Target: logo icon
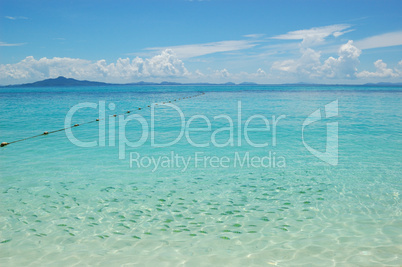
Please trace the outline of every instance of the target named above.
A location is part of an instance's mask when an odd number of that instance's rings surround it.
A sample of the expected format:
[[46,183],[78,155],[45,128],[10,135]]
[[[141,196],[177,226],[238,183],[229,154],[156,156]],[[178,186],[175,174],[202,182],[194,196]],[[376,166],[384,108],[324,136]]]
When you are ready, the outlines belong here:
[[307,144],[304,139],[304,131],[305,127],[309,125],[317,122],[323,119],[327,119],[329,118],[338,116],[338,99],[326,105],[324,110],[325,114],[323,115],[320,109],[318,109],[312,113],[307,117],[303,123],[302,128],[302,140],[304,145],[311,154],[323,161],[335,167],[338,163],[338,122],[331,122],[327,123],[326,147],[325,152],[318,151]]

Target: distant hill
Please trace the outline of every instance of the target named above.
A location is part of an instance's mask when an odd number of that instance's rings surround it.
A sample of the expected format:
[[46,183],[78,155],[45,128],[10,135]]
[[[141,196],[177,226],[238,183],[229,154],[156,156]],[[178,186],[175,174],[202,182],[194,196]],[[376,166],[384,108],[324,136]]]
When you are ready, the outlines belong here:
[[[72,78],[68,78],[61,76],[57,77],[59,78],[47,79],[31,83],[20,84],[14,85],[8,85],[4,86],[0,85],[0,87],[13,87],[11,88],[18,87],[63,87],[86,86],[128,86],[157,85],[184,85],[181,83],[164,81],[160,83],[150,82],[146,82],[142,81],[134,83],[118,84],[110,83],[98,82],[83,80],[77,80]],[[188,85],[215,85],[217,84],[201,83],[189,83]],[[229,83],[234,85],[234,83]]]
[[140,82],[134,83],[128,83],[124,85],[158,85],[158,83],[151,82],[147,82],[141,81]]
[[369,83],[362,85],[353,85],[331,84],[312,84],[306,83],[272,84],[259,84],[251,82],[245,82],[238,84],[231,82],[221,84],[213,83],[184,83],[170,82],[164,81],[160,83],[150,82],[146,82],[142,81],[134,83],[118,84],[110,83],[98,82],[83,80],[78,80],[71,78],[66,78],[60,75],[60,77],[51,79],[47,79],[31,83],[22,84],[14,85],[0,86],[1,87],[13,88],[18,87],[63,87],[86,86],[136,86],[159,85],[177,85],[200,86],[213,86],[217,85],[234,86],[381,86],[385,87],[390,86],[401,87],[402,83],[389,83],[385,82],[375,83]]
[[173,82],[169,82],[163,81],[165,82],[161,82],[160,85],[181,85],[181,83]]
[[[63,87],[86,86],[133,86],[156,85],[202,85],[206,86],[211,85],[221,85],[223,84],[205,83],[186,83],[186,84],[174,82],[170,82],[164,81],[159,83],[151,82],[146,82],[142,81],[134,83],[118,84],[110,83],[98,82],[83,80],[77,80],[72,78],[68,78],[61,76],[57,77],[59,78],[47,79],[31,83],[27,83],[23,84],[2,86],[0,84],[0,87],[12,87],[10,88],[19,87]],[[235,83],[229,82],[222,85],[236,85]]]
[[383,87],[388,86],[398,86],[396,87],[402,86],[402,83],[394,83],[384,82],[380,82],[378,83],[368,83],[363,85],[366,86],[385,86]]
[[110,85],[110,84],[99,82],[88,81],[84,80],[82,81],[70,78],[66,78],[62,76],[60,76],[60,77],[52,79],[48,79],[31,83],[22,84],[16,85],[9,85],[5,87],[48,87],[67,86],[101,86]]
[[251,82],[243,82],[238,85],[259,85],[257,83]]

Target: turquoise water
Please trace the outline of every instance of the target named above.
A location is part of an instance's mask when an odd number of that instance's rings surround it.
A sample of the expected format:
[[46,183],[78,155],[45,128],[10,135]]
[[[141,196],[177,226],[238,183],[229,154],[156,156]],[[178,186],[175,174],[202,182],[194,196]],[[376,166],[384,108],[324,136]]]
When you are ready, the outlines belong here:
[[[144,87],[25,88],[0,90],[0,142],[8,142],[62,128],[67,112],[77,103],[105,101],[107,118],[104,131],[95,123],[74,127],[71,132],[81,141],[99,141],[99,131],[105,135],[105,146],[79,147],[71,143],[64,131],[8,145],[0,149],[0,266],[71,266],[75,265],[128,266],[293,266],[402,266],[402,234],[401,200],[402,154],[402,90],[398,88],[360,87],[224,87],[148,86]],[[155,103],[155,142],[166,143],[180,136],[181,122],[177,111],[162,102],[200,94],[204,95],[174,102],[187,121],[194,115],[202,115],[212,123],[209,131],[187,133],[193,142],[210,146],[198,147],[191,144],[185,134],[176,144],[166,147],[153,147],[150,132],[143,145],[137,147],[123,146],[125,151],[121,160],[119,115],[114,125],[108,115],[129,113],[140,115],[151,125],[151,109],[146,106]],[[306,118],[315,111],[336,100],[339,106],[338,116],[322,120],[305,127],[304,141],[316,150],[325,151],[327,123],[338,122],[338,164],[333,166],[312,155],[302,143],[302,125]],[[248,117],[259,114],[265,116],[270,124],[270,131],[250,132],[249,137],[255,144],[269,143],[264,147],[254,147],[247,142],[243,131]],[[233,120],[233,143],[223,147],[214,146],[210,138],[214,131],[231,126],[227,119],[213,118],[223,114]],[[98,109],[80,109],[73,117],[72,124],[79,124],[99,118]],[[132,142],[139,140],[143,131],[139,121],[130,121],[125,128],[125,136]],[[230,140],[231,132],[227,129],[215,135],[216,143],[223,144]],[[192,121],[191,128],[207,128],[206,120],[199,118]],[[265,125],[260,118],[250,122],[249,127],[261,128]],[[171,161],[172,154],[180,159],[189,159],[187,168],[183,163]],[[167,164],[155,167],[149,160],[159,158]],[[286,116],[279,120],[274,135],[272,115],[277,117]],[[241,163],[246,155],[257,160],[253,164]],[[130,154],[143,159],[142,165],[136,165]],[[226,161],[219,166],[211,157]],[[264,165],[257,161],[265,157]],[[115,110],[108,109],[112,102]]]

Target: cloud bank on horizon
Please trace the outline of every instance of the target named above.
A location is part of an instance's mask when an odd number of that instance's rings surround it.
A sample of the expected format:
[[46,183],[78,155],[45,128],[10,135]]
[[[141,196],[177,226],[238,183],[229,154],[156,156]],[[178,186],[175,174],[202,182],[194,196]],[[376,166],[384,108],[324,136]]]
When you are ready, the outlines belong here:
[[[231,34],[237,38],[219,40],[210,42],[200,42],[190,43],[187,39],[173,45],[161,46],[144,46],[136,49],[137,52],[126,52],[115,61],[110,54],[108,61],[102,56],[91,55],[92,61],[84,57],[64,56],[39,56],[35,49],[29,55],[31,43],[18,40],[0,40],[0,50],[2,54],[13,49],[20,49],[23,53],[16,52],[8,63],[0,62],[0,84],[13,84],[29,82],[61,76],[78,79],[123,83],[141,81],[216,82],[239,82],[276,83],[302,82],[337,83],[360,83],[386,81],[391,82],[402,82],[402,31],[394,28],[374,34],[360,33],[358,24],[340,23],[331,25],[302,28],[297,27],[281,33],[275,29],[275,34],[269,35],[269,30],[264,33]],[[30,16],[16,16],[5,14],[2,18],[10,23],[26,23],[32,20]],[[61,35],[50,38],[56,46],[60,46],[70,40]],[[12,60],[25,53],[25,58],[16,62]],[[207,40],[208,34],[202,38],[194,38],[194,40]],[[165,43],[158,40],[150,43]],[[215,36],[211,40],[219,38]]]
[[[389,68],[381,58],[374,62],[375,71],[371,72],[366,70],[359,71],[359,61],[362,51],[357,45],[363,49],[368,49],[380,47],[402,45],[402,32],[390,33],[380,36],[374,36],[354,43],[351,39],[339,47],[337,55],[322,59],[321,52],[310,47],[324,43],[328,36],[339,37],[350,27],[346,25],[332,25],[304,30],[300,30],[273,37],[273,39],[288,40],[302,40],[299,44],[299,58],[274,61],[268,71],[259,68],[253,73],[244,72],[230,73],[226,68],[213,70],[205,74],[199,70],[190,71],[185,67],[184,59],[193,58],[210,54],[249,49],[257,45],[260,41],[223,41],[214,43],[187,45],[167,48],[151,48],[147,50],[160,50],[160,54],[147,58],[136,57],[132,59],[128,58],[119,58],[115,63],[108,63],[103,59],[93,61],[76,58],[59,57],[34,59],[31,55],[16,64],[0,64],[0,81],[33,81],[61,76],[82,79],[113,82],[129,82],[141,80],[164,80],[169,79],[187,82],[196,81],[207,81],[218,82],[235,81],[239,82],[246,81],[265,83],[275,80],[275,75],[284,75],[312,81],[320,81],[324,79],[329,82],[346,81],[365,81],[365,78],[402,78],[402,58],[394,68]],[[393,38],[380,38],[388,35]]]

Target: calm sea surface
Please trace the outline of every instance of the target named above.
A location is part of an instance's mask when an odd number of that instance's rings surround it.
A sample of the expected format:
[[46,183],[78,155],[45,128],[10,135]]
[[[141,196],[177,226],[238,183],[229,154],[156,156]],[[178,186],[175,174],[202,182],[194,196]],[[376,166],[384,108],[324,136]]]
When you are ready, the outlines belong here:
[[[81,124],[71,129],[71,134],[62,131],[0,147],[0,266],[134,266],[355,266],[402,266],[402,88],[383,87],[195,86],[117,87],[28,88],[0,89],[0,142],[9,142],[63,128],[68,112],[78,104],[86,103],[87,107],[79,109],[71,115],[71,125]],[[105,110],[105,121],[82,124],[102,117],[102,106]],[[333,161],[328,164],[322,156],[326,150]]]

